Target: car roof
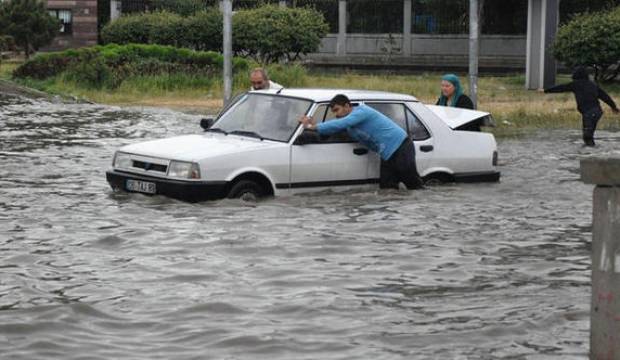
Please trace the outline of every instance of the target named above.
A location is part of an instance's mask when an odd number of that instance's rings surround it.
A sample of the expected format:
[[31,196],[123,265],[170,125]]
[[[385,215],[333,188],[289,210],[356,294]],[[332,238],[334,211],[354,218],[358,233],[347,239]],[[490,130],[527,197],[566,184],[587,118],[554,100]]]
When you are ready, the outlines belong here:
[[348,89],[331,89],[309,88],[284,88],[280,90],[266,90],[252,91],[250,92],[262,93],[279,94],[285,96],[295,97],[308,99],[317,102],[325,102],[329,101],[335,96],[339,94],[344,94],[352,101],[368,101],[372,100],[385,101],[419,101],[413,96],[404,94],[370,90]]

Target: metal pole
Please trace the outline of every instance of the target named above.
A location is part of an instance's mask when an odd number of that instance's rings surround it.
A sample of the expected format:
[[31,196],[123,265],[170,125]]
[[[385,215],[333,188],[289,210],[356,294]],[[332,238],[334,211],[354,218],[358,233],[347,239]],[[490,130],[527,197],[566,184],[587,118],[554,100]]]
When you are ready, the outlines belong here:
[[532,73],[533,71],[535,60],[533,55],[534,47],[535,49],[534,40],[535,34],[534,30],[534,26],[535,20],[534,21],[535,7],[534,0],[528,0],[527,26],[526,45],[526,76],[525,87],[529,90],[533,89]]
[[470,30],[469,39],[469,74],[470,96],[475,108],[477,108],[478,73],[479,55],[479,11],[478,0],[470,0],[469,13],[470,22],[469,25]]
[[339,30],[337,39],[336,54],[341,56],[346,54],[346,30],[347,8],[347,0],[338,0],[338,8]]
[[121,14],[121,1],[119,0],[111,0],[110,3],[110,21],[113,21],[119,18]]
[[232,0],[223,0],[222,4],[223,20],[223,52],[224,62],[223,66],[224,94],[224,106],[226,106],[230,101],[232,97]]
[[404,56],[411,56],[411,46],[412,38],[411,34],[412,22],[411,24],[412,16],[412,0],[404,0],[403,7],[404,14],[403,23],[403,39],[402,52]]

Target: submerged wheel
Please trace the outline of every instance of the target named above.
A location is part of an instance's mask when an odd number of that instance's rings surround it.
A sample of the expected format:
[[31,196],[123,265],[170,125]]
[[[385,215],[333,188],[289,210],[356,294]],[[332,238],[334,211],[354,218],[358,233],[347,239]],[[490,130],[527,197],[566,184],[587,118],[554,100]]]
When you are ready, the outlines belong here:
[[228,198],[237,198],[241,199],[245,201],[254,201],[266,195],[261,186],[255,182],[250,180],[240,180],[232,186],[231,190],[229,191]]
[[439,185],[447,183],[454,182],[454,181],[453,177],[449,174],[443,173],[436,173],[426,176],[423,180],[425,185],[431,185],[429,186]]

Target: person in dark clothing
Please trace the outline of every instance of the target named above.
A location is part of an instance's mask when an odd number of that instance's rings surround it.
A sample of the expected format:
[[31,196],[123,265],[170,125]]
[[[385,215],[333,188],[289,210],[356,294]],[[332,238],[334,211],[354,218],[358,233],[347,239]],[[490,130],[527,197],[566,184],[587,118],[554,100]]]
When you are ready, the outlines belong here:
[[369,106],[362,104],[354,108],[347,96],[339,94],[332,99],[329,105],[331,110],[338,119],[316,124],[312,118],[303,115],[299,121],[307,130],[316,131],[320,135],[331,135],[345,130],[350,137],[378,153],[381,159],[380,188],[398,188],[399,182],[403,182],[408,189],[421,189],[423,185],[416,168],[415,153],[412,140],[408,137],[406,132],[392,120],[383,114]]
[[[463,93],[462,87],[458,76],[451,74],[447,74],[442,77],[441,88],[441,94],[435,105],[448,106],[467,109],[474,109],[474,105],[471,99]],[[481,131],[479,122],[473,122],[464,127],[460,130],[475,131]]]
[[586,146],[595,146],[594,133],[598,122],[603,115],[603,111],[600,105],[599,98],[609,105],[614,113],[620,112],[615,103],[609,95],[595,83],[589,79],[586,67],[581,66],[576,68],[572,76],[573,81],[569,83],[555,86],[544,90],[545,93],[550,93],[573,92],[577,103],[577,108],[582,116],[583,140]]

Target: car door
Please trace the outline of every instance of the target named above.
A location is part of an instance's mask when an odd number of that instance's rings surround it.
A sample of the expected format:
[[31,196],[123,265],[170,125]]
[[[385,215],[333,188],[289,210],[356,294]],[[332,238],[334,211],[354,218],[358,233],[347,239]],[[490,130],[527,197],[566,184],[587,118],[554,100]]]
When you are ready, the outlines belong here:
[[[415,149],[416,166],[419,174],[423,175],[424,170],[428,167],[429,161],[433,154],[434,145],[434,141],[430,133],[425,125],[420,120],[404,103],[398,102],[367,102],[366,104],[387,116],[408,133],[409,137],[413,140]],[[377,153],[369,158],[369,177],[374,178],[379,178],[380,174],[380,158]]]
[[[321,187],[336,187],[363,185],[368,183],[368,160],[372,153],[362,145],[350,139],[347,134],[344,132],[327,137],[301,145],[297,140],[293,143],[291,151],[291,182],[290,187],[295,190]],[[312,115],[316,123],[334,120],[333,114],[328,109],[327,104],[319,104]]]
[[435,151],[436,141],[428,126],[424,124],[422,118],[412,110],[406,107],[408,134],[414,143],[416,160],[416,165],[419,175],[423,176],[427,175],[427,170],[433,162],[433,159],[435,155]]

